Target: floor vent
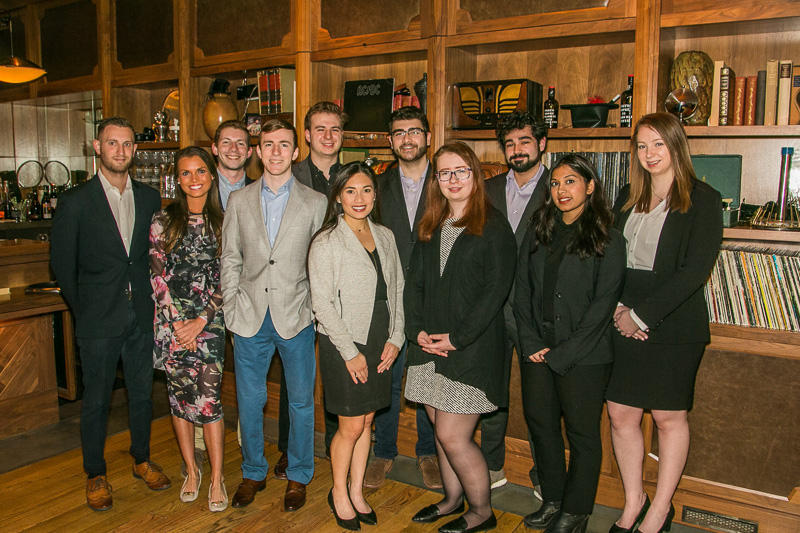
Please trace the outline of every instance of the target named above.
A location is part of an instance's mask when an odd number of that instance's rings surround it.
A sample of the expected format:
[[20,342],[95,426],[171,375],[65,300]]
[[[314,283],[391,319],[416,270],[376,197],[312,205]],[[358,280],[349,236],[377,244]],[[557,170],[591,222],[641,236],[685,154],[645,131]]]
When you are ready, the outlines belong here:
[[739,518],[722,515],[714,512],[684,506],[682,513],[682,522],[708,528],[727,533],[758,533],[758,523]]

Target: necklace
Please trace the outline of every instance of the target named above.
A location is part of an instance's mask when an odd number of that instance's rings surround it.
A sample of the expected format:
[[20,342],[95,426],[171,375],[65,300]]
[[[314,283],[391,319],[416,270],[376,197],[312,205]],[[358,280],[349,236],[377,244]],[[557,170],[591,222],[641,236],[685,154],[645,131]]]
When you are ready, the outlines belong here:
[[663,197],[659,195],[653,190],[652,193],[655,197],[659,199],[660,202],[663,202],[668,195],[667,195],[664,197]]

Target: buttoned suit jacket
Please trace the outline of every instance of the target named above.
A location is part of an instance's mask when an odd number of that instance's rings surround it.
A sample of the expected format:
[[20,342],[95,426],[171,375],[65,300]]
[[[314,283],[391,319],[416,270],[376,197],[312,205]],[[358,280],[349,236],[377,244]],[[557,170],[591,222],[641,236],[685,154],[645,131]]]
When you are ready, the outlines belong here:
[[321,227],[327,204],[325,197],[294,180],[274,245],[270,245],[261,205],[261,191],[263,180],[259,180],[231,194],[223,223],[221,263],[221,280],[226,327],[240,336],[252,337],[259,331],[268,310],[277,333],[284,339],[291,339],[312,322],[310,295],[306,264],[307,253],[312,237]]
[[143,332],[152,332],[155,308],[150,281],[149,254],[149,229],[153,215],[160,209],[161,199],[157,190],[131,179],[135,210],[134,224],[129,253],[125,249],[121,236],[100,179],[95,175],[92,179],[61,194],[51,230],[50,262],[63,296],[72,310],[76,320],[75,333],[77,338],[112,338],[122,334],[127,324],[128,300],[132,300],[139,328]]

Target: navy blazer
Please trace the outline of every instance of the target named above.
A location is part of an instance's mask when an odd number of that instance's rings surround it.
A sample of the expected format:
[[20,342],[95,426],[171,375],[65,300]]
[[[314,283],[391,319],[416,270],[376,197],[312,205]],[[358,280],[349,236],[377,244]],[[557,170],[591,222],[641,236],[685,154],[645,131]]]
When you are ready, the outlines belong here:
[[[709,342],[710,338],[708,311],[704,293],[704,285],[715,264],[722,239],[722,206],[720,193],[704,182],[697,180],[691,194],[691,205],[687,212],[671,211],[667,216],[662,229],[656,251],[653,269],[653,288],[645,293],[635,293],[625,288],[620,302],[632,308],[640,319],[649,327],[648,342],[673,344],[682,343]],[[629,185],[621,190],[614,207],[615,225],[622,233],[632,210],[620,211],[629,196]]]
[[51,265],[62,292],[76,319],[75,335],[80,338],[109,338],[121,335],[127,323],[128,299],[132,300],[138,324],[142,332],[152,332],[155,308],[150,281],[149,255],[149,232],[152,216],[162,207],[159,191],[131,179],[134,197],[135,217],[129,254],[126,250],[100,180],[96,175],[92,179],[65,192],[60,196],[51,231]]

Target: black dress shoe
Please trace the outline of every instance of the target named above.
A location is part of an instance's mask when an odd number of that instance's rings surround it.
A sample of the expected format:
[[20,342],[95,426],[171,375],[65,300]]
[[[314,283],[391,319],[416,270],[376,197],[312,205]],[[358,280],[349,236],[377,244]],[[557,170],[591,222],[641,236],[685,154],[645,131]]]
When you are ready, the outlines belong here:
[[336,510],[334,503],[332,491],[332,488],[328,496],[328,501],[330,508],[334,515],[338,526],[351,531],[360,531],[360,524],[358,516],[354,517],[350,519],[344,519],[340,518]]
[[650,502],[649,495],[645,494],[645,501],[640,510],[634,522],[630,528],[624,528],[616,524],[616,522],[610,527],[609,533],[633,533],[634,531],[644,518],[646,513],[650,506]]
[[564,512],[560,512],[558,519],[553,522],[545,529],[545,533],[585,533],[588,524],[589,516],[588,514],[575,515]]
[[[670,531],[673,519],[675,515],[675,510],[674,505],[671,504],[670,509],[667,516],[661,526],[656,533],[662,533]],[[634,533],[643,533],[637,528]]]
[[420,523],[432,523],[444,517],[465,512],[464,501],[462,500],[460,504],[450,511],[442,514],[436,504],[430,505],[422,509],[412,517],[412,521]]
[[497,520],[493,512],[490,517],[483,522],[473,527],[469,528],[467,523],[463,516],[460,517],[447,523],[438,529],[438,533],[472,533],[493,530],[497,525]]
[[524,523],[528,528],[536,530],[545,530],[558,516],[560,514],[561,502],[544,502],[538,510],[524,517]]
[[371,509],[369,513],[360,513],[353,505],[357,520],[360,522],[367,525],[377,525],[377,517],[374,509]]

